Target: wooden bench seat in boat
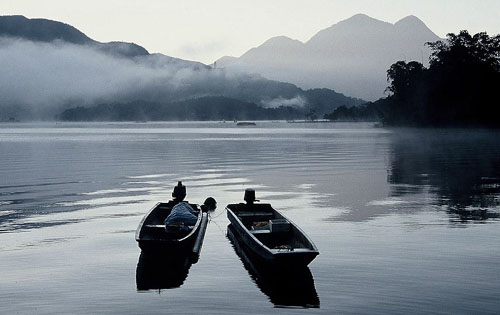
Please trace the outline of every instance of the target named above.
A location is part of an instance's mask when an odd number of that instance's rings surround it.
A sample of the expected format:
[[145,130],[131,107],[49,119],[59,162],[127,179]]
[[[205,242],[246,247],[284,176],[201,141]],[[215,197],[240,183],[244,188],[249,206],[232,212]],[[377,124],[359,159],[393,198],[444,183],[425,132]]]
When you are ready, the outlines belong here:
[[[167,227],[163,224],[149,224],[144,226],[147,228],[154,229],[160,229],[165,230],[165,227]],[[195,227],[193,226],[186,226],[190,229],[192,229]]]
[[161,224],[160,225],[156,224],[148,224],[144,226],[148,227],[146,228],[157,229],[165,229],[165,225]]
[[274,217],[273,213],[267,212],[255,212],[250,211],[246,212],[239,212],[238,211],[237,216],[242,217],[246,217],[263,216],[267,216]]
[[272,232],[268,229],[259,229],[257,230],[251,230],[249,231],[253,234],[268,234]]

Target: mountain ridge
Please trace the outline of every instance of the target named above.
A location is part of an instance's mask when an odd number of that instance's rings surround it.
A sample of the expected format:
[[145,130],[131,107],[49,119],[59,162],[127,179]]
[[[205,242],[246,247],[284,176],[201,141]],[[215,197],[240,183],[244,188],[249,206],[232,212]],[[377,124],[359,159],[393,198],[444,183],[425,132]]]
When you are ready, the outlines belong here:
[[0,36],[22,37],[29,40],[47,42],[57,40],[61,40],[76,44],[81,44],[94,43],[96,42],[74,27],[66,23],[40,18],[35,18],[29,19],[22,15],[10,15],[6,16],[0,16]]
[[131,57],[146,56],[150,53],[143,47],[134,43],[115,41],[104,43],[94,40],[81,31],[70,25],[62,22],[41,18],[28,18],[22,15],[11,15],[9,16],[0,16],[0,36],[8,37],[21,38],[32,41],[39,42],[48,42],[61,41],[78,45],[86,45],[93,46],[105,52],[114,54],[118,56]]
[[386,79],[386,72],[390,65],[399,60],[416,60],[425,62],[430,54],[430,49],[425,46],[425,42],[441,40],[418,17],[411,15],[405,17],[393,24],[370,17],[364,14],[358,14],[317,32],[307,41],[303,43],[285,36],[277,36],[266,41],[261,45],[251,49],[237,58],[226,56],[216,61],[220,66],[258,73],[269,79],[290,82],[304,88],[330,88],[350,96],[372,100],[382,97],[387,84]]

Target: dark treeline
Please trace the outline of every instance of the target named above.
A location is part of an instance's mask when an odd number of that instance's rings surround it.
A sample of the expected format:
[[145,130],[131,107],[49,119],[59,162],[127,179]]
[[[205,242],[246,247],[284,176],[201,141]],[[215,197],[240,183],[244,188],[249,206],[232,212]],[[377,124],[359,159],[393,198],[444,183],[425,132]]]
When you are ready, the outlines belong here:
[[[318,115],[322,115],[341,105],[358,105],[366,102],[359,99],[351,98],[327,89],[312,89],[304,91],[291,84],[266,80],[256,80],[249,82],[241,82],[234,91],[220,91],[230,95],[218,96],[196,96],[200,91],[184,91],[178,94],[171,93],[172,101],[150,100],[145,100],[139,95],[138,100],[129,102],[125,101],[101,104],[89,107],[80,106],[68,109],[56,116],[56,120],[83,121],[140,121],[207,120],[243,120],[247,119],[258,120],[278,120],[308,119],[308,113],[313,112]],[[220,87],[205,87],[204,94],[208,95],[222,88],[222,83]],[[289,99],[297,99],[305,101],[303,105],[286,105]],[[272,103],[272,97],[276,97],[275,104],[266,106],[264,101],[257,101],[261,99],[267,99]],[[178,100],[183,94],[192,95],[192,99]],[[280,98],[283,104],[279,106]]]
[[329,114],[324,115],[324,119],[335,121],[376,121],[380,120],[380,116],[379,109],[372,103],[369,103],[358,106],[348,107],[344,105],[339,107],[333,112]]
[[299,119],[304,117],[304,109],[300,108],[283,106],[275,108],[264,108],[253,103],[247,102],[225,97],[204,97],[188,100],[169,103],[164,103],[140,101],[125,103],[102,104],[92,107],[78,107],[66,110],[57,117],[59,120],[72,121],[173,121],[196,120],[200,121],[217,120],[255,120],[278,119]]
[[484,33],[471,35],[466,31],[462,31],[458,34],[448,33],[446,41],[439,41],[427,44],[433,49],[429,62],[429,68],[425,68],[421,63],[413,61],[409,62],[399,61],[392,65],[387,72],[389,86],[387,90],[391,96],[364,105],[357,110],[340,108],[325,117],[331,119],[359,119],[372,116],[374,111],[384,125],[480,127],[500,127],[500,121],[495,115],[499,101],[497,90],[500,86],[500,35],[491,37]]
[[[283,92],[288,92],[281,87],[288,86],[293,87],[292,93],[299,88],[289,84],[271,81],[262,82],[263,88],[257,89],[261,83],[250,84],[240,83],[242,93],[234,93],[234,97],[222,96],[213,96],[195,97],[185,100],[173,100],[168,102],[158,101],[149,101],[141,99],[129,102],[125,101],[101,104],[89,107],[80,106],[68,109],[56,116],[56,120],[81,121],[151,121],[196,120],[278,120],[313,119],[310,113],[321,116],[339,106],[363,104],[362,100],[351,98],[327,89],[314,89],[303,91],[303,95]],[[265,106],[264,102],[256,102],[247,99],[258,99],[259,92],[263,95],[284,95],[288,98],[304,100],[304,105],[279,105],[280,101],[275,101],[273,107]],[[282,104],[287,104],[288,99],[282,99]],[[208,88],[205,94],[209,95],[210,91]]]

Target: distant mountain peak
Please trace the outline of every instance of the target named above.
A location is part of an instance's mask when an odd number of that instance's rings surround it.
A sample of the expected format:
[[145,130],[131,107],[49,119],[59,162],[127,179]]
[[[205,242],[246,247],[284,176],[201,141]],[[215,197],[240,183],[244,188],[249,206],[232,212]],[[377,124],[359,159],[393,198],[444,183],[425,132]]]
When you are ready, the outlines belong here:
[[375,23],[382,24],[390,24],[390,23],[380,20],[376,19],[365,14],[360,13],[353,16],[347,19],[341,21],[336,24],[332,26],[346,24],[353,24],[357,25],[364,24],[371,24]]
[[269,60],[269,58],[275,58],[276,54],[283,58],[291,52],[301,49],[304,44],[301,41],[292,39],[286,36],[277,36],[269,39],[259,46],[251,49],[241,56],[243,60],[247,58],[259,58],[263,61]]
[[394,25],[395,30],[403,33],[407,36],[411,34],[416,35],[423,38],[423,37],[427,38],[427,37],[433,40],[438,40],[438,36],[428,28],[426,24],[421,20],[417,17],[413,15],[410,15],[396,22]]
[[301,41],[292,39],[292,38],[285,36],[277,36],[269,39],[263,43],[260,47],[278,46],[289,45],[300,45],[304,44]]
[[277,41],[295,41],[300,42],[297,40],[295,40],[287,36],[281,35],[279,36],[277,36],[273,37],[266,41],[266,42]]
[[349,19],[373,19],[373,18],[363,13],[359,13],[354,15]]
[[369,37],[372,32],[386,32],[394,26],[391,23],[385,22],[368,16],[364,14],[357,14],[349,18],[341,21],[325,29],[321,30],[312,37],[309,40],[306,44],[315,46],[313,45],[321,44],[325,42],[335,43],[338,35],[356,37],[364,34]]
[[355,22],[366,20],[368,21],[377,20],[377,19],[371,17],[365,14],[362,13],[356,14],[351,17],[342,21],[349,21],[357,21]]
[[414,27],[419,27],[424,26],[426,27],[425,23],[417,17],[413,15],[409,15],[401,19],[394,24],[395,26],[408,25]]

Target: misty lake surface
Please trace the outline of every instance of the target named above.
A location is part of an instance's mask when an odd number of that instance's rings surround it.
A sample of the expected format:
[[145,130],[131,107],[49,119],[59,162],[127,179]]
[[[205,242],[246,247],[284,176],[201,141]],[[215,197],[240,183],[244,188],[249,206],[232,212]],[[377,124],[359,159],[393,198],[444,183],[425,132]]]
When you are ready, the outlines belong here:
[[[0,123],[0,314],[304,314],[497,314],[500,310],[500,133],[483,130],[431,130],[374,128],[372,123],[314,123],[259,122],[253,127],[238,127],[233,123],[180,123]],[[267,287],[244,264],[227,234],[228,220],[224,210],[225,204],[241,202],[246,187],[256,189],[257,198],[272,204],[301,227],[317,245],[321,254],[310,264],[305,294],[316,296],[316,303],[299,305]],[[201,203],[208,195],[217,198],[218,208],[211,216],[199,262],[190,267],[186,278],[178,288],[138,290],[140,251],[134,239],[135,230],[144,214],[159,201],[167,201],[177,180],[184,181],[189,202]]]

